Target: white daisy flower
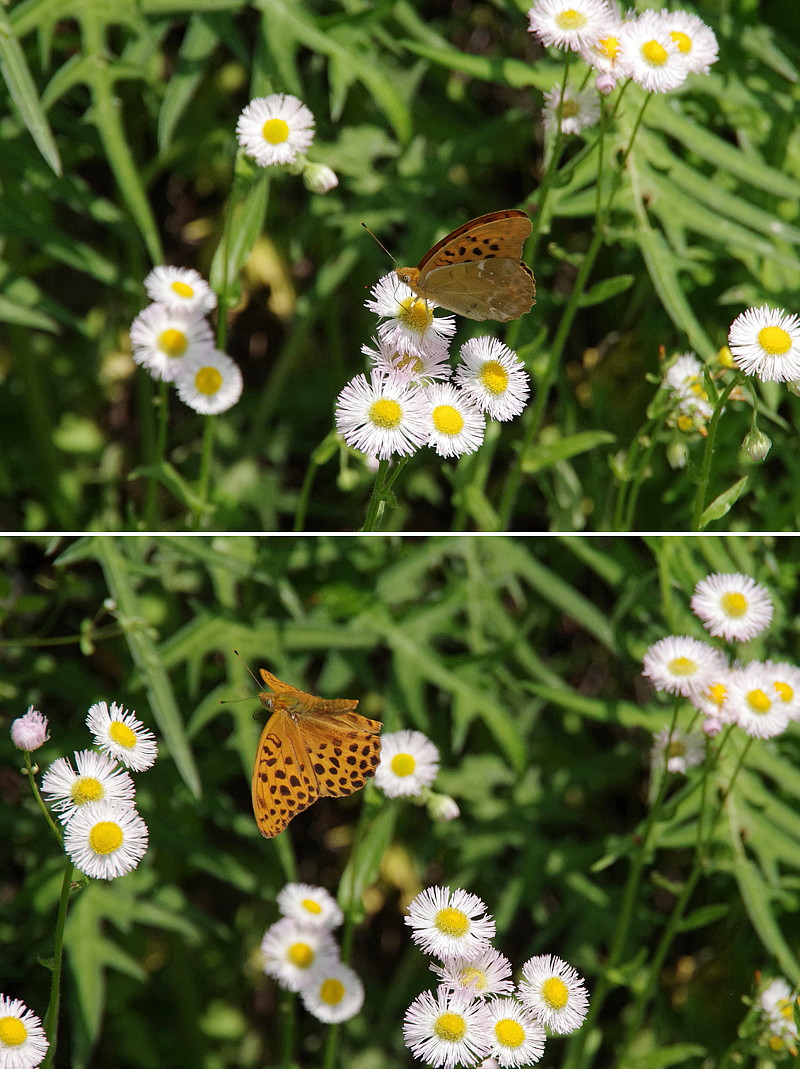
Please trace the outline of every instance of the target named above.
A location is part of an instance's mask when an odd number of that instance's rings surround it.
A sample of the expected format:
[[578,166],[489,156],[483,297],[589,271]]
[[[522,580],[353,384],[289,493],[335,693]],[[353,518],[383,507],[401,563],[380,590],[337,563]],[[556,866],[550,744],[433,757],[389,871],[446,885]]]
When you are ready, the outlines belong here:
[[739,573],[713,573],[697,584],[691,600],[691,609],[703,622],[710,634],[722,637],[729,641],[748,641],[766,629],[771,621],[773,613],[772,599],[767,589],[750,577]]
[[426,991],[417,997],[407,1010],[404,1017],[403,1032],[405,1043],[416,1057],[435,1069],[453,1069],[457,1066],[473,1066],[487,1056],[491,1047],[488,1013],[483,1002],[467,1000],[439,988],[435,994]]
[[0,1066],[4,1069],[35,1069],[45,1057],[49,1044],[40,1018],[20,1000],[0,994]]
[[435,383],[425,388],[425,398],[427,406],[428,434],[427,444],[443,457],[459,456],[474,453],[483,442],[485,429],[485,416],[466,394],[451,383]]
[[379,336],[386,346],[400,352],[423,352],[438,359],[445,355],[456,328],[455,317],[451,315],[435,317],[433,313],[435,303],[419,297],[392,271],[380,279],[371,290],[371,299],[365,300],[365,306],[384,320],[378,327]]
[[798,1032],[794,1019],[794,1006],[798,999],[797,993],[782,976],[770,982],[759,994],[758,1001],[763,1016],[770,1027],[770,1031],[784,1044],[788,1046],[795,1044],[798,1038]]
[[693,353],[683,353],[673,360],[666,370],[661,388],[669,389],[681,412],[691,417],[698,416],[704,425],[714,415],[704,384],[701,363]]
[[387,374],[396,373],[410,381],[422,384],[435,380],[449,379],[451,372],[446,346],[434,351],[429,347],[425,349],[413,346],[409,340],[402,340],[403,349],[399,349],[379,337],[373,339],[376,349],[363,344],[361,351],[370,361],[374,369]]
[[518,988],[520,999],[543,1025],[558,1034],[567,1034],[576,1030],[583,1021],[588,1010],[588,997],[583,980],[576,970],[559,958],[551,955],[542,955],[531,958],[522,966],[523,977]]
[[312,968],[301,991],[301,998],[306,1009],[321,1021],[331,1024],[348,1020],[360,1012],[364,999],[364,990],[361,980],[351,968],[338,961],[319,963]]
[[289,916],[278,921],[267,930],[261,942],[264,972],[275,979],[282,988],[299,992],[307,982],[313,967],[323,964],[328,965],[339,960],[338,946],[328,929],[296,921]]
[[328,891],[323,888],[302,883],[288,883],[277,896],[277,905],[282,915],[314,927],[319,926],[330,930],[340,925],[343,919],[342,911]]
[[197,412],[207,415],[219,414],[231,408],[240,398],[243,387],[242,374],[237,364],[226,354],[213,348],[206,348],[187,357],[175,379],[175,383],[180,399]]
[[81,872],[94,879],[113,879],[126,874],[138,866],[148,847],[148,828],[134,807],[105,800],[88,803],[78,808],[64,828],[64,850]]
[[406,729],[383,735],[381,741],[381,756],[374,780],[375,784],[390,797],[408,797],[417,795],[426,787],[430,787],[436,777],[439,767],[439,751],[427,736],[416,730]]
[[613,12],[606,0],[536,0],[529,11],[529,31],[545,44],[577,51],[603,35],[614,18]]
[[[584,90],[577,90],[568,85],[565,89],[561,105],[561,131],[565,134],[578,134],[583,129],[595,125],[598,121],[600,113],[600,105],[596,91],[592,89]],[[557,86],[545,94],[545,102],[543,110],[544,125],[548,129],[554,128],[557,120],[558,106],[561,95],[561,87]]]
[[600,37],[593,38],[586,44],[579,48],[580,57],[602,75],[611,77],[611,84],[608,88],[604,89],[599,86],[600,91],[608,92],[615,84],[618,71],[618,61],[621,51],[619,36],[622,20],[611,15]]
[[487,945],[484,949],[472,956],[465,958],[457,958],[444,962],[442,966],[433,964],[429,967],[438,976],[440,987],[455,994],[460,994],[475,998],[483,998],[493,995],[510,995],[514,989],[511,961],[495,948]]
[[726,666],[711,682],[706,684],[690,697],[691,704],[707,718],[722,720],[724,703],[727,696],[727,680],[728,670]]
[[524,410],[530,390],[528,374],[522,362],[513,351],[495,338],[486,336],[470,339],[461,347],[460,354],[463,365],[458,366],[453,380],[474,403],[493,420],[506,421],[518,415]]
[[147,368],[155,379],[170,382],[174,381],[189,356],[196,352],[213,348],[213,335],[211,329],[201,313],[185,307],[170,308],[163,304],[153,303],[143,310],[132,323],[130,331],[134,362]]
[[543,1055],[546,1037],[545,1029],[533,1013],[514,998],[500,998],[489,1000],[486,1005],[491,1020],[492,1040],[491,1055],[495,1057],[501,1067],[527,1066],[536,1063]]
[[40,712],[30,705],[24,715],[12,721],[10,732],[13,744],[21,750],[30,752],[36,750],[49,738],[48,723],[47,718]]
[[89,750],[74,753],[77,772],[66,757],[55,759],[42,778],[42,793],[59,816],[60,821],[66,824],[81,806],[105,799],[125,806],[134,805],[135,790],[132,778],[109,757]]
[[800,318],[796,315],[791,315],[782,310],[764,305],[758,308],[746,310],[733,321],[729,331],[728,344],[735,363],[746,375],[754,375],[763,381],[788,381],[800,378]]
[[156,266],[144,280],[144,287],[152,301],[170,307],[184,307],[190,310],[204,314],[211,312],[217,305],[217,296],[200,274],[195,269],[172,266]]
[[623,22],[619,31],[620,49],[620,59],[619,64],[621,73],[631,78],[649,92],[664,93],[678,88],[686,79],[688,70],[676,43],[655,12],[648,10],[637,17]]
[[695,14],[680,10],[673,12],[661,9],[658,13],[661,21],[675,43],[682,58],[690,72],[708,74],[711,66],[718,59],[718,45],[714,32]]
[[656,769],[663,768],[666,759],[667,772],[675,774],[685,774],[689,768],[702,764],[705,757],[705,741],[702,735],[695,733],[687,733],[676,727],[671,731],[666,727],[654,735],[651,753],[651,768]]
[[643,675],[648,678],[656,689],[692,698],[715,680],[725,668],[725,659],[721,652],[691,637],[670,635],[658,641],[649,648],[643,659]]
[[782,698],[774,684],[770,671],[761,662],[751,662],[744,667],[729,672],[727,687],[727,694],[723,707],[724,719],[734,722],[752,737],[763,739],[773,737],[783,732],[788,725],[790,719]]
[[243,110],[237,122],[236,133],[240,147],[261,166],[293,164],[301,153],[305,153],[312,144],[314,137],[314,116],[308,108],[293,95],[275,94],[252,100]]
[[412,938],[425,952],[446,960],[453,957],[469,957],[484,949],[495,934],[495,921],[487,912],[487,907],[477,896],[461,889],[451,890],[435,886],[425,890],[415,897],[410,904],[405,921],[412,929]]
[[337,400],[335,418],[338,431],[349,445],[371,457],[387,460],[394,455],[411,455],[427,441],[426,403],[422,389],[399,374],[386,374],[376,371],[371,373],[369,380],[363,375],[356,375],[342,390]]
[[784,710],[792,721],[800,719],[800,668],[788,662],[773,662],[768,660],[764,662],[764,667],[782,702]]
[[138,720],[133,712],[126,711],[122,705],[112,702],[110,709],[106,702],[102,701],[92,705],[88,712],[86,722],[98,748],[134,771],[143,771],[153,766],[157,755],[157,744],[154,735]]

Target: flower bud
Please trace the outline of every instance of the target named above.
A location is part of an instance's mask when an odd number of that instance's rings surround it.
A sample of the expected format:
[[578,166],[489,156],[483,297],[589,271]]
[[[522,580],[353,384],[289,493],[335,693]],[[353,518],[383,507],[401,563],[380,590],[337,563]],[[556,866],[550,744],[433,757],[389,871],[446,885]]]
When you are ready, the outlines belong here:
[[312,193],[324,194],[335,188],[338,184],[338,177],[330,167],[320,164],[306,163],[303,173],[303,182]]
[[47,719],[31,705],[23,716],[14,720],[11,725],[10,733],[14,745],[21,750],[30,752],[39,748],[49,737]]
[[427,795],[426,802],[427,811],[432,820],[439,822],[447,822],[460,817],[460,810],[457,804],[453,798],[449,796],[429,791]]
[[746,436],[742,443],[742,447],[749,455],[753,460],[759,462],[765,459],[771,447],[772,443],[768,436],[759,429],[754,426]]

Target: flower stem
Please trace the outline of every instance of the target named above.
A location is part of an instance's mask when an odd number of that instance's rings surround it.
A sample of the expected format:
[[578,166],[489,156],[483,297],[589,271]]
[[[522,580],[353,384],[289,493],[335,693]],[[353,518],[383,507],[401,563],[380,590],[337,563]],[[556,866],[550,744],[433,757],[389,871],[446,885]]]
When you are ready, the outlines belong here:
[[744,375],[740,372],[732,378],[719,397],[709,424],[700,477],[695,497],[695,502],[692,520],[692,530],[696,532],[700,530],[705,498],[710,476],[717,430],[724,406],[732,392],[744,379]]
[[52,1064],[56,1051],[57,1027],[60,998],[60,984],[63,956],[64,931],[74,865],[70,859],[66,858],[56,924],[50,999],[44,1019],[44,1028],[49,1041],[49,1046],[41,1069],[47,1069]]
[[63,834],[53,820],[51,815],[42,797],[36,782],[29,751],[25,751],[25,762],[26,766],[25,773],[28,777],[31,787],[40,809],[58,842],[60,846],[63,841]]
[[197,491],[200,502],[195,508],[194,525],[194,530],[198,530],[202,526],[207,504],[211,463],[213,452],[213,443],[215,431],[215,416],[206,414],[202,447],[200,471]]
[[399,457],[392,470],[389,460],[380,460],[366,517],[361,532],[372,532],[379,529],[387,504],[390,504],[389,495],[392,486],[408,461],[409,457]]

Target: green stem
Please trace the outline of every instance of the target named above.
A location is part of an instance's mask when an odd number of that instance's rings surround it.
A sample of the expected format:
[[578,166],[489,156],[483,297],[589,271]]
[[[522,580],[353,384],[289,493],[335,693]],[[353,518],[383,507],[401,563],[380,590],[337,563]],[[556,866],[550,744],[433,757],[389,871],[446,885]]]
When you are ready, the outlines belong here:
[[152,473],[149,477],[147,486],[144,519],[144,529],[149,530],[156,530],[160,526],[157,521],[157,513],[158,491],[159,482],[156,469],[161,467],[166,461],[166,454],[169,406],[168,401],[168,387],[166,382],[159,380],[157,397],[152,395],[152,387],[148,379],[151,393],[151,403],[157,414],[156,423],[156,438],[153,455],[151,461]]
[[211,462],[212,460],[216,417],[212,415],[206,415],[202,447],[200,471],[197,493],[201,503],[195,507],[194,530],[198,530],[203,523],[207,509]]
[[700,525],[704,509],[704,503],[710,476],[717,430],[724,406],[733,391],[744,379],[744,375],[740,371],[729,382],[719,397],[709,424],[700,476],[695,498],[694,510],[692,520],[692,530],[696,532],[701,529]]
[[30,752],[25,751],[24,758],[25,756],[26,771],[31,787],[40,809],[57,840],[60,847],[63,842],[63,836],[61,831],[55,823],[42,797],[35,779],[34,772],[31,761]]
[[388,495],[391,488],[408,461],[409,457],[400,457],[395,462],[394,469],[390,468],[390,463],[387,459],[379,461],[379,466],[365,520],[361,532],[373,532],[379,528],[388,500]]
[[296,1029],[296,1007],[297,995],[288,991],[281,1000],[281,1016],[282,1020],[281,1039],[281,1066],[285,1069],[290,1069],[295,1064],[294,1055],[294,1049]]
[[43,1023],[49,1042],[48,1050],[41,1068],[46,1069],[52,1064],[56,1051],[57,1027],[60,998],[60,984],[63,959],[63,950],[64,932],[74,865],[70,859],[66,858],[56,924],[50,999]]

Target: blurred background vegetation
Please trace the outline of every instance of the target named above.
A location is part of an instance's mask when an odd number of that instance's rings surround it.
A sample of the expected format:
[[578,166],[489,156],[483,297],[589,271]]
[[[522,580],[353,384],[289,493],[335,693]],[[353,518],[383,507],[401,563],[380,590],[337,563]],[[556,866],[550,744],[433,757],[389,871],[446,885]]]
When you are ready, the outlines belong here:
[[[518,205],[535,213],[543,163],[542,94],[560,78],[561,57],[543,52],[527,31],[526,3],[364,0],[145,0],[130,2],[21,0],[2,15],[2,70],[13,95],[3,108],[0,219],[0,441],[0,527],[6,530],[140,530],[147,472],[155,463],[157,389],[131,361],[127,327],[146,302],[141,283],[153,264],[166,261],[210,273],[230,203],[237,115],[252,96],[283,91],[298,95],[317,116],[317,139],[310,156],[338,171],[340,186],[317,197],[288,175],[267,176],[266,207],[235,259],[242,272],[230,317],[229,352],[244,369],[245,397],[219,421],[209,527],[216,530],[288,530],[313,450],[331,430],[334,400],[346,381],[365,366],[360,350],[376,328],[363,304],[368,288],[392,266],[358,224],[368,223],[401,261],[414,263],[447,230],[483,212]],[[706,18],[719,37],[721,58],[709,77],[693,77],[684,90],[652,101],[635,149],[636,183],[623,183],[606,251],[590,280],[594,286],[572,330],[544,430],[524,460],[525,479],[511,529],[608,529],[615,483],[655,388],[644,375],[658,372],[658,353],[693,349],[706,361],[725,343],[729,322],[749,304],[771,302],[795,311],[799,260],[798,28],[789,5],[765,0],[709,0],[682,5]],[[721,429],[711,497],[751,475],[746,493],[723,523],[737,529],[796,529],[800,513],[795,472],[800,462],[792,399],[774,384],[762,390],[763,426],[775,444],[768,460],[758,467],[740,450],[750,413],[733,403]],[[502,482],[522,440],[519,422],[498,428],[475,465],[443,463],[424,450],[404,472],[400,507],[385,520],[391,529],[448,530],[455,514],[465,529],[491,529]],[[535,256],[539,303],[507,333],[537,379],[591,232],[597,155],[591,155],[553,192],[542,213],[543,240]],[[359,527],[373,478],[359,458],[334,450],[321,456],[306,523],[308,530],[348,531]],[[633,528],[656,531],[688,528],[699,443],[683,471],[669,469],[663,444],[654,450]],[[203,422],[170,395],[168,460],[185,481],[197,478]],[[160,487],[158,529],[185,530],[189,508],[182,483]],[[624,145],[639,100],[631,90],[612,141]],[[460,320],[459,342],[486,327]]]
[[[403,1010],[433,980],[403,921],[404,906],[423,885],[461,886],[483,897],[498,923],[497,945],[519,966],[532,953],[554,953],[572,963],[595,989],[617,917],[630,854],[647,811],[651,734],[668,724],[673,706],[648,692],[640,675],[645,647],[670,632],[707,637],[687,605],[695,583],[711,571],[744,571],[772,589],[777,611],[770,631],[747,646],[746,657],[796,657],[800,555],[794,539],[455,538],[162,538],[6,539],[0,541],[2,622],[0,700],[0,989],[43,1013],[62,861],[25,782],[7,726],[32,703],[49,717],[51,740],[34,755],[40,766],[90,745],[85,712],[96,700],[119,701],[158,734],[161,754],[153,770],[137,776],[137,804],[151,831],[149,852],[135,873],[108,883],[94,882],[74,895],[69,914],[59,1062],[74,1067],[257,1067],[280,1061],[280,994],[260,969],[258,947],[265,928],[277,918],[275,894],[293,876],[338,892],[362,805],[384,839],[368,830],[363,901],[352,963],[366,984],[366,1004],[341,1035],[341,1064],[360,1069],[412,1064],[400,1035]],[[735,1038],[758,969],[800,982],[798,726],[782,737],[753,745],[737,784],[731,820],[720,821],[708,868],[693,895],[689,919],[671,949],[626,1068],[689,1065],[712,1069]],[[450,824],[433,824],[423,808],[387,801],[373,785],[348,799],[319,801],[274,841],[260,838],[250,811],[249,779],[260,727],[256,689],[233,649],[254,669],[263,665],[288,682],[321,696],[359,698],[361,712],[384,721],[386,730],[420,728],[440,747],[443,768],[435,786],[456,798],[462,815]],[[599,1025],[597,1068],[614,1066],[632,1002],[692,859],[699,797],[677,776],[656,834],[625,957]],[[296,1063],[320,1066],[326,1026],[300,1013]],[[552,1039],[542,1066],[561,1065],[567,1040]]]

